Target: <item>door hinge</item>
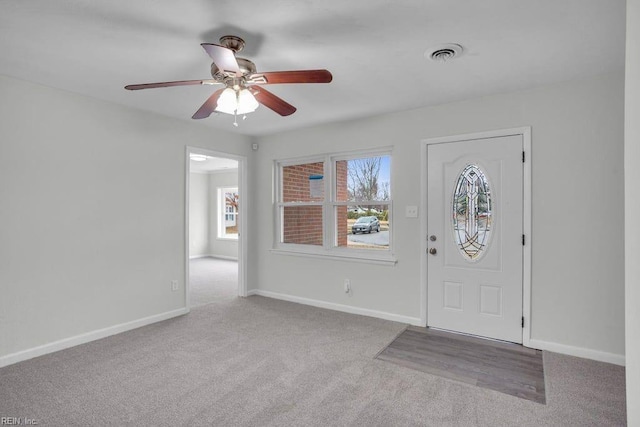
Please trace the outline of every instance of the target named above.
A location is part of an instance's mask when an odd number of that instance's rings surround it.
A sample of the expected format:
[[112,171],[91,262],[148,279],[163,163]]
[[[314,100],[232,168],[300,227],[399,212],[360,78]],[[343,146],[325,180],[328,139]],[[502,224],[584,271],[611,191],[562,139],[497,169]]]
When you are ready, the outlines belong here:
[[523,150],[522,155],[522,161],[524,164],[525,160],[525,153]]
[[522,316],[521,321],[521,327],[524,328],[524,323],[525,321],[524,316]]
[[525,236],[523,233],[522,238],[522,245],[525,246]]

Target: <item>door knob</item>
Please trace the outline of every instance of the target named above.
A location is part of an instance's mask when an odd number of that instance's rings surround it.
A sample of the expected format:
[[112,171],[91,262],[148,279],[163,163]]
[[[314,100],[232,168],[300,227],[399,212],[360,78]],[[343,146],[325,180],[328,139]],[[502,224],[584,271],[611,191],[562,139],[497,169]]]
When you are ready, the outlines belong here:
[[429,252],[431,255],[435,255],[437,252],[436,248],[431,248],[430,247]]

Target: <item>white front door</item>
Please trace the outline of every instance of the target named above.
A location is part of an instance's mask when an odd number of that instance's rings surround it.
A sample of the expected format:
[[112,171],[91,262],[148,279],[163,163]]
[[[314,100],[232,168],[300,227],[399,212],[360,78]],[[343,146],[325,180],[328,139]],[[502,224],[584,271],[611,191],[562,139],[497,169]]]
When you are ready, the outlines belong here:
[[428,253],[428,287],[427,322],[428,326],[513,342],[522,343],[523,285],[523,142],[522,134],[428,145],[427,149],[428,185]]

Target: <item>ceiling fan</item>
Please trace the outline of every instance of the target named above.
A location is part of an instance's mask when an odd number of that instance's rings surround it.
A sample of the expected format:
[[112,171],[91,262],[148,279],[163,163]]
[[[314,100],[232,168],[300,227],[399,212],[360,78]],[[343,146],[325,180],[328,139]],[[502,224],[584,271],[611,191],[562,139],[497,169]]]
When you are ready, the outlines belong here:
[[[202,119],[208,117],[215,111],[237,116],[252,112],[261,104],[282,116],[288,116],[295,112],[296,108],[282,99],[265,89],[263,85],[274,84],[303,83],[328,83],[332,81],[332,74],[325,69],[315,70],[280,71],[257,73],[255,64],[248,59],[237,57],[236,53],[241,51],[245,45],[244,39],[236,36],[228,35],[220,38],[220,45],[209,43],[200,44],[213,60],[211,67],[212,79],[175,81],[127,85],[124,89],[135,90],[165,87],[193,85],[213,85],[220,84],[225,86],[214,92],[194,114],[192,119]],[[237,119],[233,124],[237,126]]]

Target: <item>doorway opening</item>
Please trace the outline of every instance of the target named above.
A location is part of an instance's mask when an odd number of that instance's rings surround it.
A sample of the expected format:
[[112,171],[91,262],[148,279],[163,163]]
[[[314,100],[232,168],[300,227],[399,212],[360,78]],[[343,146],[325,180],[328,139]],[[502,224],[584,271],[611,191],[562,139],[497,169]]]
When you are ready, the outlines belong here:
[[244,211],[243,196],[246,190],[245,167],[245,158],[238,156],[191,147],[187,147],[186,160],[187,164],[186,218],[186,296],[185,294],[187,308],[218,302],[232,300],[240,296],[246,296],[245,271],[246,246],[244,232],[246,228]]

